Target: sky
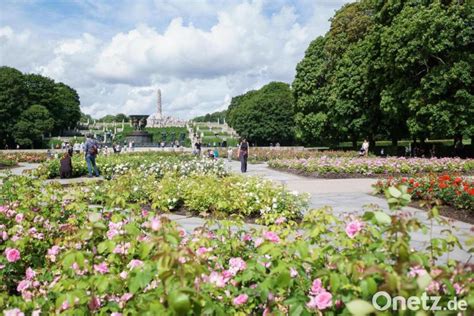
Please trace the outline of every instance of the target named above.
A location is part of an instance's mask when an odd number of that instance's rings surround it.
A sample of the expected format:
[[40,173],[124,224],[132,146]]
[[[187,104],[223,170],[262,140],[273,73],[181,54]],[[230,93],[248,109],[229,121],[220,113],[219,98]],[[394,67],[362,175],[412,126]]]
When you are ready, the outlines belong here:
[[0,23],[0,65],[13,67],[27,73],[38,73],[69,85],[79,93],[82,111],[96,118],[109,114],[152,114],[156,108],[156,89],[161,88],[164,114],[184,119],[226,109],[232,97],[260,87],[272,81],[293,82],[297,63],[303,58],[306,49],[312,40],[328,31],[330,25],[329,20],[335,11],[350,0],[175,0],[1,0]]

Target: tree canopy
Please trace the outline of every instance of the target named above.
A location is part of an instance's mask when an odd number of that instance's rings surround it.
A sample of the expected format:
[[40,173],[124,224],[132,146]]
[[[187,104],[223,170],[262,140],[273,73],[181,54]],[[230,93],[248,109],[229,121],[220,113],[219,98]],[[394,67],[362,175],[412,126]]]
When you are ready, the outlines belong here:
[[57,83],[46,77],[35,74],[23,74],[15,68],[5,67],[0,67],[0,137],[4,142],[1,146],[17,144],[30,147],[40,145],[42,137],[47,133],[60,134],[62,130],[75,127],[81,116],[79,96],[75,90],[62,83]]
[[474,49],[473,12],[464,1],[420,1],[416,0],[390,1],[362,0],[342,7],[332,19],[330,31],[324,36],[316,38],[309,46],[302,61],[297,66],[295,79],[292,85],[296,101],[295,108],[296,134],[299,140],[306,144],[336,143],[340,141],[368,138],[372,141],[378,138],[397,140],[408,137],[423,140],[427,138],[474,136],[474,102],[473,91]]
[[224,120],[226,116],[227,112],[226,110],[222,111],[219,111],[211,113],[208,113],[202,116],[199,116],[192,119],[192,121],[197,122],[217,122],[218,120],[222,123]]
[[258,90],[250,91],[242,95],[234,97],[229,106],[226,119],[230,126],[240,135],[247,138],[251,142],[260,145],[265,145],[270,143],[291,144],[294,139],[294,99],[289,85],[281,82],[271,82]]

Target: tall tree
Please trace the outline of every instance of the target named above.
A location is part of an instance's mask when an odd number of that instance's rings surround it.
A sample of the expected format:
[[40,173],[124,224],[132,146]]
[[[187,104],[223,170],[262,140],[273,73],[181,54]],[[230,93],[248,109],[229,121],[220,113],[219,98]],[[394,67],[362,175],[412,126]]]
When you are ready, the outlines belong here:
[[294,139],[294,126],[293,122],[294,114],[294,99],[292,93],[288,84],[280,82],[271,82],[258,90],[249,92],[241,96],[233,98],[227,114],[227,120],[232,127],[242,136],[247,138],[251,142],[260,145],[279,142],[281,144],[291,144]]
[[44,135],[52,130],[54,120],[51,117],[48,109],[41,105],[32,105],[20,115],[19,119],[13,127],[13,135],[17,144],[22,146],[34,148],[35,147],[40,147],[43,139]]
[[2,146],[9,143],[13,143],[13,137],[12,133],[13,127],[21,113],[26,109],[28,102],[27,100],[26,89],[23,78],[23,74],[19,71],[13,68],[7,67],[0,67],[0,137],[3,141]]

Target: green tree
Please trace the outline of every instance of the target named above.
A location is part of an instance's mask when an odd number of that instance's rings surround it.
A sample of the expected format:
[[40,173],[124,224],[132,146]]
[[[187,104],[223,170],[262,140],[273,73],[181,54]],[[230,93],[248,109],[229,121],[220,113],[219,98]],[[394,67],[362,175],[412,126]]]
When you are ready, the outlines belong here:
[[251,142],[260,145],[279,142],[281,144],[291,144],[294,140],[294,99],[292,93],[288,84],[280,82],[271,82],[260,89],[255,91],[250,91],[243,95],[233,98],[227,114],[227,120],[230,126],[234,128],[238,134],[246,138]]
[[26,108],[28,103],[27,101],[26,88],[23,78],[23,74],[19,71],[13,68],[7,67],[0,67],[0,138],[4,143],[0,144],[2,147],[6,144],[13,145],[13,138],[12,131],[17,119]]
[[37,147],[41,146],[44,135],[52,130],[54,121],[51,117],[48,109],[41,105],[33,105],[21,114],[19,119],[13,127],[13,135],[17,144],[26,147]]

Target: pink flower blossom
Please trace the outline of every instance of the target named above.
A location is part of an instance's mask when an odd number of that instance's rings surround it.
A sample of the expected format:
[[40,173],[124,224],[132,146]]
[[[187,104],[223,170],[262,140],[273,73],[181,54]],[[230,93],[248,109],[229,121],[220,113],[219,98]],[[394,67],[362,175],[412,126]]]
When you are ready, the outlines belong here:
[[109,240],[113,239],[116,235],[119,235],[119,231],[115,229],[109,229],[106,234]]
[[247,234],[245,234],[242,238],[243,241],[248,242],[246,241],[251,241],[252,239],[251,235]]
[[8,238],[8,233],[5,231],[3,231],[2,234],[2,238],[5,242]]
[[28,280],[29,280],[33,279],[36,275],[35,271],[29,267],[28,267],[25,273],[27,281]]
[[322,281],[318,278],[313,281],[312,286],[310,290],[310,294],[315,296],[324,291],[325,291],[324,287],[322,285]]
[[221,274],[215,271],[212,271],[208,278],[209,283],[211,283],[218,287],[224,287],[229,279],[226,278]]
[[254,241],[254,246],[258,248],[264,241],[264,239],[262,238],[256,238]]
[[413,277],[420,276],[425,274],[428,272],[425,269],[420,266],[413,266],[415,267],[410,267],[410,271],[408,272],[408,276]]
[[56,245],[52,247],[53,248],[48,249],[47,254],[50,255],[57,255],[59,253],[60,247]]
[[143,265],[143,261],[137,259],[133,259],[129,262],[128,267],[131,269],[142,266]]
[[332,294],[328,292],[324,291],[322,292],[316,296],[310,296],[310,300],[307,304],[307,307],[311,309],[316,309],[323,310],[331,306],[332,306]]
[[22,292],[27,289],[31,286],[31,281],[29,280],[23,280],[19,282],[17,286],[17,290],[18,292]]
[[14,248],[6,248],[5,252],[5,256],[8,262],[15,262],[19,260],[20,260],[21,256],[20,255],[20,251]]
[[346,228],[345,229],[346,233],[350,238],[354,238],[362,229],[363,225],[363,223],[357,220],[354,220],[347,224]]
[[120,299],[120,301],[125,302],[126,302],[132,298],[133,296],[133,294],[131,293],[126,293],[122,295]]
[[179,229],[178,227],[178,233],[181,238],[185,237],[187,234],[187,233],[184,229],[180,227]]
[[268,231],[264,233],[263,237],[267,240],[274,243],[278,243],[280,240],[279,236],[274,232],[270,231]]
[[184,257],[179,257],[178,260],[181,264],[183,264],[187,262],[186,258]]
[[155,217],[153,217],[150,222],[150,226],[153,231],[155,231],[159,230],[161,226],[161,222],[159,218]]
[[276,224],[278,225],[283,223],[286,222],[286,217],[279,217],[279,218],[275,220],[275,224]]
[[104,274],[109,272],[109,270],[106,262],[103,262],[97,265],[94,265],[94,270],[100,273],[100,274]]
[[0,213],[5,213],[8,209],[8,207],[4,206],[0,206]]
[[435,280],[431,281],[429,285],[427,286],[426,290],[427,292],[432,294],[437,293],[440,291],[441,285],[438,281],[433,281]]
[[128,272],[124,271],[122,271],[119,275],[122,279],[126,279],[128,276]]
[[22,222],[24,218],[24,214],[22,213],[18,213],[15,217],[15,221],[18,223]]
[[241,294],[239,295],[233,299],[233,304],[236,306],[238,306],[246,303],[248,299],[248,295],[246,294]]
[[69,302],[66,300],[62,303],[61,308],[61,310],[67,310],[70,306]]
[[202,256],[207,253],[212,251],[212,248],[200,247],[199,247],[196,252],[196,253],[198,256]]
[[32,312],[32,316],[40,316],[41,312],[41,310],[35,310]]
[[24,314],[20,309],[16,308],[12,309],[3,311],[3,315],[6,316],[24,316]]
[[122,313],[114,312],[110,314],[112,315],[110,316],[123,316],[123,314]]
[[149,213],[149,211],[145,209],[142,209],[141,212],[143,217],[147,217]]
[[232,258],[229,260],[229,264],[230,268],[229,271],[233,274],[235,275],[238,271],[242,271],[246,269],[247,266],[245,261],[241,258],[239,257],[235,257],[237,258]]

